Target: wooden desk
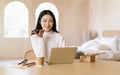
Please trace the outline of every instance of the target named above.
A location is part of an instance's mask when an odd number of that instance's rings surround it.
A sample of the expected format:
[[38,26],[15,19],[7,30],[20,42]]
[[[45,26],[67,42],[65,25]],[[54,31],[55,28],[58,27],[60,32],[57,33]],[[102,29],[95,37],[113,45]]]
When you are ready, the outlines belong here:
[[0,75],[120,75],[120,62],[112,61],[98,61],[90,63],[86,62],[80,62],[77,60],[76,59],[75,63],[71,64],[66,64],[52,65],[48,65],[41,67],[34,66],[26,68],[17,68],[8,66],[0,67]]

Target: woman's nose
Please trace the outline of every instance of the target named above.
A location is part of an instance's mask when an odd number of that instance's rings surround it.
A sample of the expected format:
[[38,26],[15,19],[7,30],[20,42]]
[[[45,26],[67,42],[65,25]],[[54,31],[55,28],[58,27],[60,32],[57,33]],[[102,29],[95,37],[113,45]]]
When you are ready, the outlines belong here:
[[49,26],[49,22],[47,20],[46,24],[47,28]]
[[49,21],[47,21],[46,23],[48,26],[49,22]]

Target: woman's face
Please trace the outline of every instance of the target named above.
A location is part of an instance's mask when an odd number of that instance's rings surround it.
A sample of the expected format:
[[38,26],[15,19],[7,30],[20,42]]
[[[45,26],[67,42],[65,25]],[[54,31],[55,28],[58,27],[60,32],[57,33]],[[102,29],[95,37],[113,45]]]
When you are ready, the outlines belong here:
[[48,32],[52,29],[53,25],[53,19],[51,15],[47,14],[48,15],[44,15],[42,18],[40,24],[41,22],[42,29],[46,31],[47,32]]

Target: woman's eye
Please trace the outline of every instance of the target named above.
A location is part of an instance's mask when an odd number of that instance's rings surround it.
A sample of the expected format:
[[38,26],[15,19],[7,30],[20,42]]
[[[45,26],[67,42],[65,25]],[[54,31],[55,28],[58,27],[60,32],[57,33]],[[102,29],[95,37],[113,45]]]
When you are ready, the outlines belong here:
[[51,19],[49,22],[53,22]]
[[42,21],[45,22],[46,22],[46,20]]

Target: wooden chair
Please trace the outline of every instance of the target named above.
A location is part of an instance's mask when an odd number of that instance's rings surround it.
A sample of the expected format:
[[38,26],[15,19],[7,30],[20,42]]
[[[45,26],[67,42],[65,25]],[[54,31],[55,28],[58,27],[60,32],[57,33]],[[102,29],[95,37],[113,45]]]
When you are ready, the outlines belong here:
[[36,60],[36,57],[33,50],[28,50],[25,52],[24,59],[32,60]]

